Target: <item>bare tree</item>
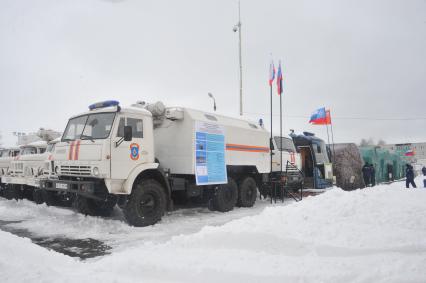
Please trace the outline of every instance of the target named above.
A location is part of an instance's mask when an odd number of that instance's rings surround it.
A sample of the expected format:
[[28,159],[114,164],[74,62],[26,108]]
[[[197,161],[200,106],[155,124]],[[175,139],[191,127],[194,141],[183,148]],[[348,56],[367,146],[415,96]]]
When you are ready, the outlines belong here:
[[377,144],[378,146],[382,146],[386,145],[386,143],[383,139],[379,139],[378,143]]
[[366,146],[371,146],[375,144],[373,139],[370,137],[368,140],[364,138],[360,141],[360,145],[361,147]]

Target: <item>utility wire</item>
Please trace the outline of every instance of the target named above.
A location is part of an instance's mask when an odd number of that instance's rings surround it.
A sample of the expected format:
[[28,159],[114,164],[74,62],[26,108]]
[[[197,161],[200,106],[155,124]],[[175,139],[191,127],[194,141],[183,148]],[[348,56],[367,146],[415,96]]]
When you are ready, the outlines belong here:
[[[387,121],[397,121],[418,120],[426,120],[426,117],[422,117],[398,118],[386,118],[366,117],[351,117],[337,116],[333,116],[334,121],[335,120],[366,120]],[[310,116],[292,115],[284,115],[284,118],[308,119],[310,118]],[[255,115],[262,116],[271,115],[269,114],[262,113],[248,112],[244,112],[244,114]],[[273,116],[279,116],[279,114],[273,114]]]

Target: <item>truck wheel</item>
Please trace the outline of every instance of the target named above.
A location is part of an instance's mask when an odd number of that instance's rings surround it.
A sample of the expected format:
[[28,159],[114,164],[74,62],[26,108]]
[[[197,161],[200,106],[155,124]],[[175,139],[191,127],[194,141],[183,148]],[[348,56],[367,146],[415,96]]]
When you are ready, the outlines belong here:
[[226,212],[232,210],[236,204],[238,196],[238,187],[236,183],[233,179],[229,178],[227,184],[223,184],[219,186],[215,193],[213,200],[213,206],[215,210],[222,212]]
[[135,186],[127,202],[123,211],[126,219],[129,224],[133,226],[142,227],[152,225],[161,220],[166,208],[166,196],[163,188],[156,180],[143,180]]
[[117,202],[117,199],[115,198],[108,199],[107,201],[101,201],[88,198],[81,196],[77,196],[76,200],[76,204],[75,204],[79,212],[86,215],[95,216],[102,216],[106,217],[111,215],[113,211],[113,209]]
[[252,207],[254,204],[256,200],[257,196],[257,186],[255,180],[251,177],[245,177],[241,182],[239,187],[238,194],[238,198],[237,205],[240,207]]
[[58,206],[65,207],[72,207],[74,202],[74,194],[68,193],[57,193],[56,196],[56,202]]
[[19,200],[24,198],[24,190],[22,185],[13,185],[14,196],[15,200]]
[[4,197],[9,200],[15,199],[14,198],[15,195],[13,185],[9,184],[8,184],[4,190]]
[[23,190],[23,197],[31,201],[33,201],[34,200],[33,195],[34,189],[30,187],[28,187],[26,186]]
[[57,192],[44,190],[42,192],[42,198],[44,202],[45,202],[47,206],[56,206],[58,203],[56,193]]
[[33,199],[36,204],[42,204],[44,201],[43,197],[43,193],[41,189],[34,189],[33,192]]

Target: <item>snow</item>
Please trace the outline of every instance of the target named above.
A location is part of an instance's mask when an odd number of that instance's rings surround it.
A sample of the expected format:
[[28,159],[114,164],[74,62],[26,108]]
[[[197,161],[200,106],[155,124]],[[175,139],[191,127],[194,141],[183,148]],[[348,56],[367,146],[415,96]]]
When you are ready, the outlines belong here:
[[[405,183],[397,182],[392,184],[348,192],[335,188],[318,196],[305,198],[302,202],[291,202],[272,204],[265,201],[258,202],[253,209],[236,209],[229,213],[210,212],[204,208],[181,209],[165,216],[160,224],[144,228],[129,227],[123,220],[121,213],[117,210],[112,218],[86,217],[67,209],[36,205],[28,201],[14,202],[0,199],[0,219],[4,221],[21,221],[6,226],[27,230],[36,235],[51,236],[65,236],[76,239],[93,238],[112,246],[112,253],[83,261],[43,248],[26,239],[0,230],[0,274],[2,282],[139,282],[377,282],[426,282],[426,188],[405,189]],[[422,186],[422,177],[415,180],[418,186]]]

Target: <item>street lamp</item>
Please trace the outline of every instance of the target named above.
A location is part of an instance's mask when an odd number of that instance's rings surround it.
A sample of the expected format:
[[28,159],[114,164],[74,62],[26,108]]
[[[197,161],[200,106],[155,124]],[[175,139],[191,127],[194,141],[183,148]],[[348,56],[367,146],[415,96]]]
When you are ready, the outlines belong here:
[[238,23],[233,27],[233,31],[236,32],[238,31],[239,35],[239,59],[240,77],[240,116],[244,115],[243,114],[242,97],[242,63],[241,44],[241,28],[242,26],[240,14],[240,2],[238,2]]
[[215,112],[216,110],[216,104],[215,99],[212,93],[210,93],[209,91],[208,96],[213,99],[214,104],[214,108],[213,106]]

